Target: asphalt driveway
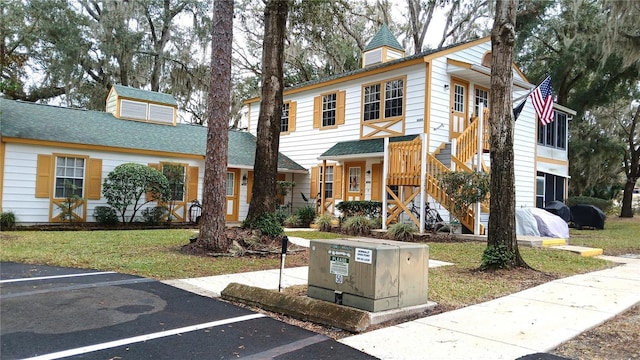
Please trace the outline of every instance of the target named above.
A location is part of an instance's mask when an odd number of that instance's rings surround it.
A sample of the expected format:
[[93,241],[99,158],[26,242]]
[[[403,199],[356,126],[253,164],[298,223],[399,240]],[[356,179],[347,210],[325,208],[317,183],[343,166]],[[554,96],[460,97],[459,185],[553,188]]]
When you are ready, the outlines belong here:
[[305,359],[371,359],[372,357],[324,336],[276,320],[231,304],[178,289],[150,279],[116,273],[0,262],[0,359],[49,359],[66,358],[89,359]]

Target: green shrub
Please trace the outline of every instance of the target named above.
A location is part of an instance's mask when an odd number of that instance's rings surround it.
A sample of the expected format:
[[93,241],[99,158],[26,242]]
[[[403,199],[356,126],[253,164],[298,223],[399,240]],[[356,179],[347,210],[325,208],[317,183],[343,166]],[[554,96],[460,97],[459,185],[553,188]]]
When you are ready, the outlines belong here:
[[295,228],[300,227],[301,225],[301,221],[298,215],[291,215],[284,220],[284,225],[288,227]]
[[167,208],[163,206],[157,206],[153,207],[150,207],[143,210],[141,212],[142,217],[145,224],[153,226],[160,224],[164,215],[168,212]]
[[315,219],[315,224],[318,225],[320,231],[326,232],[330,232],[331,231],[333,218],[330,214],[325,214]]
[[286,220],[289,216],[289,214],[285,211],[279,210],[277,211],[276,211],[275,215],[274,215],[277,221],[282,225],[286,222]]
[[97,206],[94,210],[93,216],[99,224],[108,226],[117,224],[119,220],[116,211],[112,207],[106,206]]
[[413,235],[417,230],[413,223],[395,223],[388,228],[387,236],[392,239],[398,241],[408,241],[413,240]]
[[599,198],[583,196],[576,197],[571,197],[567,199],[566,204],[569,207],[580,204],[587,204],[592,205],[599,208],[603,213],[608,214],[613,206],[613,200],[608,200]]
[[162,172],[145,165],[134,163],[127,163],[119,165],[110,172],[103,183],[103,195],[109,205],[116,210],[122,222],[126,222],[125,215],[128,210],[132,210],[129,222],[133,222],[138,210],[151,201],[170,201],[172,197],[171,189],[168,179]]
[[373,225],[371,220],[365,216],[357,216],[353,217],[349,217],[343,222],[342,227],[348,234],[358,236],[365,236],[370,234],[372,226]]
[[0,213],[0,229],[3,230],[12,230],[15,228],[16,218],[14,213],[10,211],[8,211]]
[[381,216],[378,216],[372,219],[372,228],[375,229],[382,229],[382,221],[383,221]]
[[306,227],[307,227],[312,223],[316,216],[315,210],[314,207],[310,206],[305,206],[297,210],[296,214],[299,218],[301,223],[301,226]]
[[510,268],[515,255],[513,251],[508,250],[505,245],[500,245],[496,246],[487,246],[483,253],[482,258],[481,270],[492,269],[497,269]]
[[341,213],[343,218],[347,218],[357,216],[365,216],[371,219],[375,218],[381,215],[382,207],[382,203],[378,201],[344,201],[337,204],[336,207]]
[[256,229],[260,230],[262,234],[267,236],[274,237],[284,234],[284,230],[275,213],[269,213],[261,216],[252,220],[246,219],[243,222],[241,227],[246,228]]

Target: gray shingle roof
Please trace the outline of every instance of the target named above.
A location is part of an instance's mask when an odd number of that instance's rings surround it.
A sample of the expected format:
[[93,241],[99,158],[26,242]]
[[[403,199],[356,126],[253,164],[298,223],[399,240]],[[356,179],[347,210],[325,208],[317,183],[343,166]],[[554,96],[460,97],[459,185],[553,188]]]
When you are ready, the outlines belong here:
[[[366,154],[384,154],[384,139],[380,138],[378,139],[357,140],[341,142],[336,144],[321,155],[320,158],[329,158],[349,155]],[[390,138],[390,142],[412,141],[418,134],[413,135],[399,136]]]
[[[2,99],[0,97],[0,129],[2,137],[7,137],[85,145],[103,146],[109,148],[129,149],[133,152],[141,150],[165,152],[189,155],[206,156],[207,127],[179,123],[175,126],[117,119],[110,113],[82,110]],[[236,131],[229,131],[228,165],[253,167],[256,144],[256,138],[248,132]],[[305,171],[303,167],[280,153],[279,168],[288,170]]]
[[116,84],[113,86],[119,96],[123,97],[136,99],[175,106],[177,106],[177,102],[173,96],[169,94],[139,89],[134,88]]
[[390,47],[404,52],[405,50],[392,33],[386,24],[382,24],[381,28],[377,32],[372,39],[364,49],[366,51],[384,46]]

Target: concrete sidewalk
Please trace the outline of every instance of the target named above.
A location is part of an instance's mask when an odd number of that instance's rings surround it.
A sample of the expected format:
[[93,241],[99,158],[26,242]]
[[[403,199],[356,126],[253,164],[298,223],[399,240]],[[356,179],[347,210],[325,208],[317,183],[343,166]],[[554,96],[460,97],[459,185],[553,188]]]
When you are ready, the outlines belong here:
[[625,263],[614,268],[560,279],[504,297],[483,303],[342,339],[340,342],[382,359],[515,359],[529,354],[549,351],[566,341],[600,324],[640,302],[640,260],[608,257],[605,259]]
[[[513,359],[534,353],[547,352],[562,343],[600,324],[640,302],[640,259],[602,256],[607,260],[622,263],[613,268],[556,280],[504,297],[456,310],[341,339],[340,342],[374,356],[385,359]],[[278,289],[280,269],[265,271],[166,281],[164,283],[207,296],[219,296],[221,291],[231,282],[271,289]],[[307,284],[308,267],[285,269],[282,281],[284,287]],[[429,259],[429,268],[449,264]]]

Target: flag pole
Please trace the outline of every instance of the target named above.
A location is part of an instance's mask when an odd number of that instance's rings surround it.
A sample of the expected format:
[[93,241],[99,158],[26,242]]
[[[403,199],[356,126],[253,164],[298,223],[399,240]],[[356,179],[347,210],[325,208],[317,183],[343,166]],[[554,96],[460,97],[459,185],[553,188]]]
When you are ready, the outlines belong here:
[[523,100],[524,99],[528,98],[545,80],[551,76],[549,75],[547,75],[540,84],[539,84],[531,89],[527,94],[520,97],[512,101],[512,104]]

